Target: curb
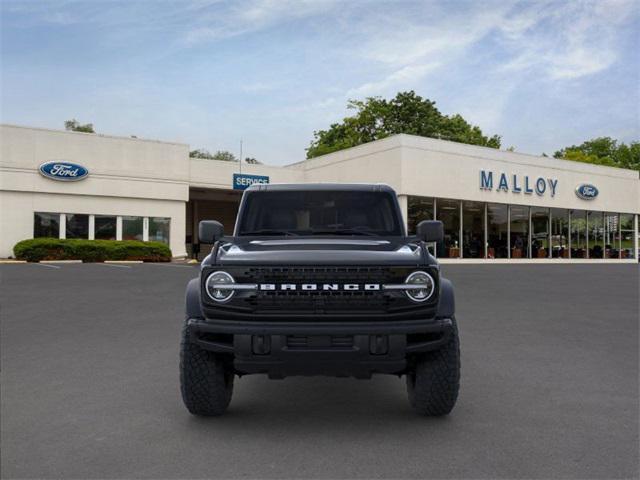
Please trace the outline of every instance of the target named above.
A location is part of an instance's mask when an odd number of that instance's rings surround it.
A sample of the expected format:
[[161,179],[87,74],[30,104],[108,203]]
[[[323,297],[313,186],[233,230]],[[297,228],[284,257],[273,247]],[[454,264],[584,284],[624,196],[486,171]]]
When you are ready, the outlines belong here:
[[23,264],[28,262],[25,260],[20,260],[4,259],[0,259],[0,264]]
[[48,264],[59,264],[57,263],[66,264],[79,264],[83,263],[82,260],[42,260],[37,263]]
[[526,265],[567,265],[590,264],[611,265],[632,264],[639,262],[635,259],[550,259],[546,258],[542,259],[446,259],[438,258],[438,263],[442,265]]

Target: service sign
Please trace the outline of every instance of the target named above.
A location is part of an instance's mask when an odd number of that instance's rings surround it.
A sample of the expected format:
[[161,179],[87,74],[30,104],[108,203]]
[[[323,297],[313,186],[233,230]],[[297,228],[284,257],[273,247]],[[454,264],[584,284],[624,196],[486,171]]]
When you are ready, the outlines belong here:
[[234,173],[233,176],[233,190],[244,190],[254,184],[269,184],[269,176],[254,175]]
[[87,177],[89,173],[87,169],[81,165],[70,162],[62,161],[52,161],[41,164],[38,171],[44,176],[51,179],[59,181],[78,181]]
[[589,184],[582,184],[577,187],[575,191],[577,196],[582,199],[587,200],[592,200],[596,198],[599,192],[597,188],[593,185]]

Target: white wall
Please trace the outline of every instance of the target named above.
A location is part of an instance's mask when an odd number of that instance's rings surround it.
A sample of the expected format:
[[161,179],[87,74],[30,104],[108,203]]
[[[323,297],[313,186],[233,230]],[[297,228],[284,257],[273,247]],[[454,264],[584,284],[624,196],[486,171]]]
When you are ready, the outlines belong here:
[[33,230],[34,212],[42,212],[61,213],[151,217],[171,217],[170,230],[170,247],[174,256],[186,256],[185,245],[185,203],[168,200],[164,201],[143,199],[119,198],[111,198],[107,199],[97,196],[61,195],[54,195],[43,193],[0,191],[0,258],[11,256],[13,247],[19,241],[33,237]]
[[[74,213],[169,217],[171,221],[170,244],[174,256],[185,255],[185,210],[189,195],[189,162],[187,145],[174,143],[4,125],[0,125],[0,258],[12,255],[12,247],[18,241],[33,237],[33,212]],[[60,182],[46,178],[39,174],[38,168],[43,162],[64,160],[82,165],[90,171],[86,179],[75,182]]]
[[[399,195],[410,195],[561,208],[630,213],[640,213],[640,179],[637,171],[607,167],[523,154],[408,135],[396,135],[385,139],[298,163],[288,167],[303,171],[305,182],[361,182],[386,183],[393,187]],[[555,196],[551,196],[549,190],[543,195],[497,191],[499,177],[502,172],[507,174],[511,185],[513,174],[518,175],[520,188],[526,175],[533,181],[539,178],[558,180]],[[575,195],[576,186],[585,183],[594,184],[599,190],[599,195],[593,200],[583,200]],[[482,190],[480,186],[480,173],[482,169],[493,172],[494,187],[492,191]]]
[[[521,154],[406,135],[401,135],[399,139],[402,146],[402,182],[399,191],[404,194],[501,203],[519,204],[537,206],[601,211],[635,213],[640,212],[640,180],[637,171],[579,163],[563,160]],[[539,177],[558,180],[555,196],[551,196],[548,188],[544,195],[497,191],[499,176],[502,172],[507,174],[511,186],[513,174],[518,175],[520,188],[526,174],[533,181]],[[581,200],[575,193],[576,186],[586,183],[595,185],[600,191],[594,200]],[[493,172],[494,189],[490,191],[480,189],[480,173],[482,169]]]
[[402,186],[402,153],[398,137],[394,136],[385,139],[315,158],[288,167],[304,171],[304,182],[342,182],[365,183],[383,183],[391,185],[399,194]]

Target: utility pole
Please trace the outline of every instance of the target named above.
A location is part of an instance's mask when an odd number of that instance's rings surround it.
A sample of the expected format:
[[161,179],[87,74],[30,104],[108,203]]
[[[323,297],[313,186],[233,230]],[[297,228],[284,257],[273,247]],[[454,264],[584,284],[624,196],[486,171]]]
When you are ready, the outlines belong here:
[[242,158],[243,150],[242,152],[243,144],[242,137],[240,140],[240,149],[239,166],[239,172],[241,175],[242,171]]

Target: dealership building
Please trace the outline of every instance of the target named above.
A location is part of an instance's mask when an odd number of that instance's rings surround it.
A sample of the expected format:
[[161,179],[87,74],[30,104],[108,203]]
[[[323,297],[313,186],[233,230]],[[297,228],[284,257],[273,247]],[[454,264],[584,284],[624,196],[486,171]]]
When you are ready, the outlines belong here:
[[323,182],[386,183],[396,190],[410,234],[421,219],[438,219],[444,223],[445,242],[432,248],[438,257],[453,262],[477,261],[490,262],[638,262],[638,216],[640,212],[640,180],[638,171],[599,166],[408,135],[396,135],[360,146],[284,166],[251,165],[189,157],[189,146],[181,143],[52,130],[0,124],[0,258],[12,257],[14,244],[27,238],[43,237],[157,241],[168,243],[175,258],[206,252],[210,246],[197,244],[197,223],[203,219],[220,220],[231,234],[243,188],[253,183],[319,183]]

